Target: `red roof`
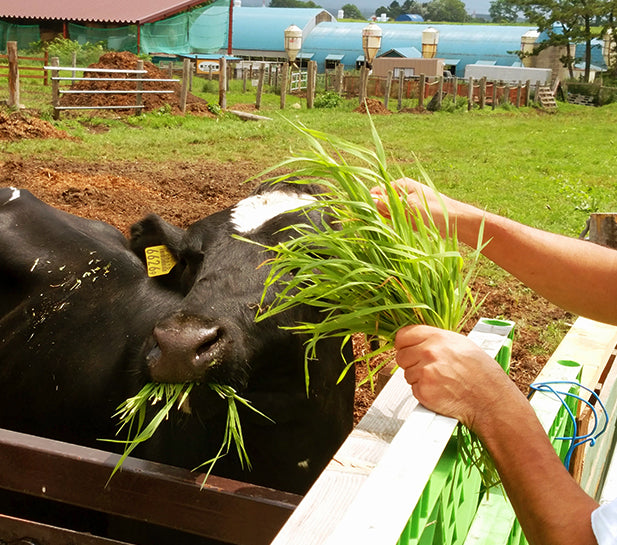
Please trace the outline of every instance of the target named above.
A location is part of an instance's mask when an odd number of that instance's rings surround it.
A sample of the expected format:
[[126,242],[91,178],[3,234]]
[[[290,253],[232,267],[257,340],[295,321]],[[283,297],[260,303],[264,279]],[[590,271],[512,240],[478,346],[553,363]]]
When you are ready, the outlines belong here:
[[108,22],[130,24],[141,24],[160,20],[178,13],[186,9],[202,4],[209,3],[202,0],[108,0],[20,0],[11,2],[4,2],[0,6],[0,18],[11,18],[46,19],[68,21]]

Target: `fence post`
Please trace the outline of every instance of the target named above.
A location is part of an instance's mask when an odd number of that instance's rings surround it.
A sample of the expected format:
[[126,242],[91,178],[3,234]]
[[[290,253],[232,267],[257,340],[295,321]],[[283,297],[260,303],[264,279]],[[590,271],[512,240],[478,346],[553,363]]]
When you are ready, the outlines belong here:
[[344,69],[344,65],[340,63],[336,64],[335,77],[335,90],[339,95],[343,95],[343,89]]
[[393,75],[393,73],[391,69],[387,74],[387,78],[385,87],[384,100],[384,104],[385,108],[388,108],[388,106],[391,90]]
[[441,110],[443,98],[443,76],[438,76],[438,82],[437,103],[437,110]]
[[517,85],[516,96],[516,107],[519,108],[520,108],[521,98],[522,89],[522,85],[520,81],[519,81]]
[[[58,108],[59,98],[59,82],[57,78],[59,77],[59,70],[51,70],[52,90],[52,97],[53,115],[53,119],[58,120],[60,111]],[[50,63],[52,67],[59,67],[59,57],[52,57]]]
[[365,64],[360,68],[359,91],[359,102],[361,106],[364,102],[367,94],[368,78],[368,73],[369,71]]
[[426,84],[426,75],[424,74],[420,74],[419,85],[419,98],[418,105],[419,109],[423,109],[424,107],[425,90]]
[[289,62],[284,62],[282,68],[281,72],[280,95],[280,109],[284,109],[286,102],[286,96],[288,87],[289,69]]
[[191,64],[190,59],[185,58],[183,61],[182,80],[180,102],[180,108],[183,115],[186,111],[186,105],[190,81],[190,74]]
[[473,77],[470,77],[468,81],[468,111],[470,111],[473,107],[473,97],[474,91],[473,87],[474,85],[474,81]]
[[264,80],[265,74],[265,64],[262,63],[259,68],[258,75],[258,83],[256,93],[256,101],[255,106],[258,111],[261,106],[261,101],[262,97]]
[[307,108],[309,109],[313,108],[315,94],[316,84],[316,66],[317,66],[315,61],[309,61],[307,67]]
[[[45,50],[44,55],[43,61],[44,63],[44,67],[49,64],[49,54],[48,50]],[[48,86],[48,76],[47,69],[46,71],[43,67],[43,74],[44,86]]]
[[[143,80],[142,82],[143,74],[140,74],[136,77],[140,80],[136,82],[136,87],[137,91],[136,96],[136,104],[135,115],[139,115],[142,108],[141,107],[143,104],[143,96],[141,92],[143,89]],[[144,66],[144,60],[138,60],[136,64],[136,70],[143,70]]]
[[497,90],[498,86],[497,82],[493,80],[492,85],[492,110],[495,110],[497,106]]
[[480,109],[484,109],[486,101],[486,76],[483,76],[480,81]]
[[9,92],[8,107],[18,109],[20,105],[20,89],[18,65],[17,42],[15,41],[7,42],[7,49],[9,69],[8,76]]
[[224,111],[226,108],[226,91],[227,87],[226,80],[227,73],[226,66],[226,60],[223,56],[219,60],[219,105]]

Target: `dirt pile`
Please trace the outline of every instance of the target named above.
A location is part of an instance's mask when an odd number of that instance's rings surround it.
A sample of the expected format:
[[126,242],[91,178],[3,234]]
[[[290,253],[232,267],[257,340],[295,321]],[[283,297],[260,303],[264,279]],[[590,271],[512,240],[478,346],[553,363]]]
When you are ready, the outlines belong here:
[[66,133],[56,128],[48,122],[38,118],[29,116],[21,112],[9,113],[0,111],[0,140],[7,141],[13,141],[23,139],[51,138],[74,139]]
[[389,115],[393,113],[387,108],[385,106],[382,101],[375,99],[367,98],[364,103],[363,103],[357,108],[353,111],[359,113],[375,115]]
[[[94,91],[128,91],[137,89],[137,82],[128,80],[135,79],[136,75],[126,74],[111,74],[84,71],[84,76],[93,80],[77,81],[71,85],[71,90]],[[173,92],[164,94],[146,93],[142,94],[143,111],[153,111],[170,106],[173,113],[180,113],[180,106],[181,84],[178,80],[173,82],[143,82],[143,91],[164,90]],[[102,93],[100,94],[67,94],[61,95],[60,106],[129,106],[136,104],[136,93],[117,94],[113,93]],[[130,70],[136,70],[139,57],[129,52],[109,52],[100,57],[99,62],[92,64],[88,68],[96,68]],[[193,113],[209,113],[207,101],[188,92],[186,111]],[[143,77],[147,79],[169,79],[168,73],[156,67],[153,63],[144,61],[144,69],[147,73]],[[104,81],[110,77],[127,79],[127,81]],[[132,113],[134,110],[117,110]]]

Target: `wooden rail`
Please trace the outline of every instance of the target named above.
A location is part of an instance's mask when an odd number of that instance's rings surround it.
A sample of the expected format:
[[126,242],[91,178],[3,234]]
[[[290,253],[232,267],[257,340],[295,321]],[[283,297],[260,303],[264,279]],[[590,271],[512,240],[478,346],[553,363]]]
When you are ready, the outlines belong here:
[[[18,64],[18,68],[21,78],[32,79],[43,79],[43,83],[46,87],[48,84],[48,76],[44,66],[48,63],[48,53],[46,50],[43,57],[20,56],[16,57],[18,62],[24,60],[35,61],[42,62],[41,66],[27,66]],[[6,59],[8,64],[0,64],[0,78],[8,78],[11,67],[9,60],[9,55],[0,54],[0,59]],[[7,70],[7,73],[2,73],[1,70]],[[40,74],[32,73],[33,72],[40,72]]]
[[[269,543],[300,500],[300,496],[214,476],[210,476],[203,487],[204,474],[131,458],[125,461],[121,469],[108,484],[109,478],[119,456],[106,452],[0,429],[0,488],[113,515],[125,517],[235,544],[256,545]],[[0,525],[0,541],[5,540],[19,528],[24,528],[24,523],[12,522],[9,534],[3,521]],[[32,521],[41,533],[48,530],[36,521]],[[67,541],[50,541],[44,543],[61,544]],[[18,537],[33,535],[29,531]],[[69,528],[67,535],[76,533]]]

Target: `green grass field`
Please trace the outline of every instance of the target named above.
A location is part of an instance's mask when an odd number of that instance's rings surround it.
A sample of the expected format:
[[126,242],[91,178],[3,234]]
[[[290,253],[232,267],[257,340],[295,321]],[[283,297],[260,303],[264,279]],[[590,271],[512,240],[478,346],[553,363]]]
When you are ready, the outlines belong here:
[[[390,164],[410,176],[417,175],[416,157],[442,192],[528,224],[552,231],[573,235],[581,231],[590,212],[617,210],[617,104],[596,108],[559,103],[558,113],[550,115],[533,108],[441,112],[423,115],[411,114],[376,115],[372,117],[390,157]],[[366,145],[370,144],[369,120],[366,115],[353,112],[358,100],[347,100],[338,108],[308,110],[304,100],[288,96],[286,110],[280,110],[278,95],[264,95],[260,113],[273,119],[260,122],[243,121],[229,113],[218,118],[172,115],[164,111],[137,116],[114,116],[110,113],[99,119],[89,112],[78,118],[64,112],[56,125],[77,137],[76,141],[50,140],[26,140],[0,143],[0,158],[15,157],[44,159],[51,156],[86,162],[117,161],[200,161],[205,158],[222,162],[249,161],[254,163],[256,172],[276,163],[292,149],[297,150],[304,146],[301,135],[287,122],[292,120]],[[22,103],[39,111],[44,118],[51,119],[51,90],[35,81],[25,81],[22,85]],[[254,90],[231,92],[227,99],[228,106],[254,102]],[[193,92],[214,104],[219,95],[199,91],[200,86],[207,91],[213,87],[196,79]],[[106,125],[108,132],[94,133],[86,129],[84,123]]]

